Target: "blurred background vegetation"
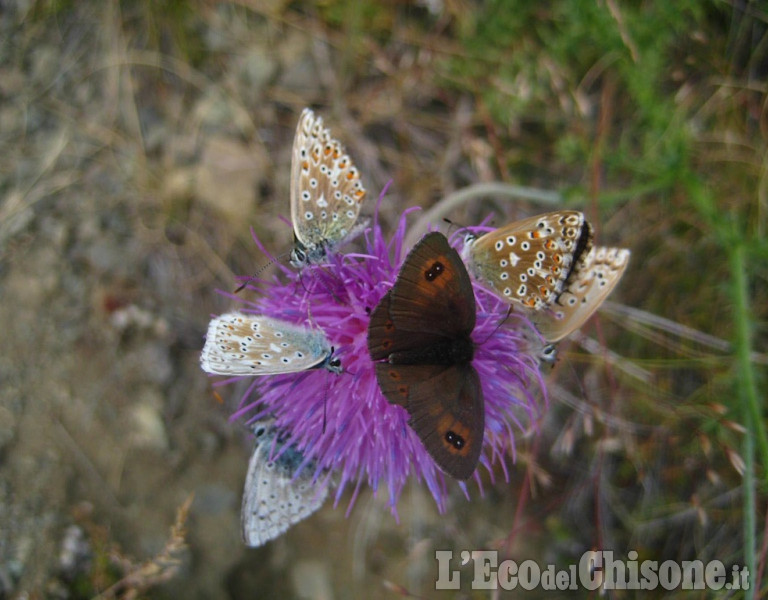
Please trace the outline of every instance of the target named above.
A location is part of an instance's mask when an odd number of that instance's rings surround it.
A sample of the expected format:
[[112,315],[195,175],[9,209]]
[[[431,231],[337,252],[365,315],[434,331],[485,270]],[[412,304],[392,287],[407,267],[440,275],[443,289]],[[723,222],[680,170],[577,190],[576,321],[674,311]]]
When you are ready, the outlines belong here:
[[[566,567],[590,549],[637,550],[640,560],[722,560],[727,566],[749,564],[754,597],[765,595],[767,442],[765,428],[768,225],[768,6],[759,1],[479,0],[368,1],[208,0],[112,1],[0,0],[0,382],[0,598],[185,598],[435,596],[435,549],[500,549],[505,557]],[[584,210],[596,226],[598,243],[632,249],[630,268],[600,316],[560,347],[560,360],[548,376],[549,404],[539,424],[520,437],[509,483],[501,476],[468,502],[457,488],[447,514],[438,515],[427,492],[414,484],[402,498],[398,524],[381,499],[364,492],[346,518],[346,501],[330,506],[263,549],[244,550],[239,537],[239,499],[249,448],[241,427],[227,420],[240,395],[225,387],[220,405],[196,362],[209,315],[231,306],[215,289],[232,290],[235,275],[252,273],[264,260],[251,241],[250,227],[277,253],[289,248],[288,203],[290,148],[298,114],[307,104],[317,109],[357,163],[372,199],[391,180],[381,217],[390,227],[406,206],[434,207],[444,196],[474,183],[503,182],[557,193],[564,205]],[[533,201],[486,195],[446,215],[463,224],[493,215],[496,224],[550,209]],[[468,589],[472,571],[464,573],[465,597],[487,597]]]

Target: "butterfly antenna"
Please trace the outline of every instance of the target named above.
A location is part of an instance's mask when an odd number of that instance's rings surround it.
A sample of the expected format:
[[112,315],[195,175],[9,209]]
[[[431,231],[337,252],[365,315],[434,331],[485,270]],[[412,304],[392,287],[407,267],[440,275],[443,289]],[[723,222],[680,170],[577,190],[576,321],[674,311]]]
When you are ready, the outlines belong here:
[[507,309],[505,317],[500,321],[494,329],[487,337],[484,341],[479,344],[480,345],[484,344],[493,337],[506,322],[513,312],[513,308],[510,304]]
[[455,227],[458,233],[465,232],[465,235],[469,235],[474,237],[478,236],[470,230],[470,227],[465,225],[461,225],[447,218],[443,218],[443,221],[447,223],[450,227]]
[[267,268],[283,259],[287,256],[287,252],[277,256],[272,259],[267,263],[258,269],[255,274],[251,276],[243,283],[234,290],[234,293],[237,294],[255,279]]
[[[326,432],[327,420],[327,404],[329,383],[329,379],[326,377],[325,382],[325,386],[323,404],[323,420],[322,433],[324,436]],[[331,351],[331,355],[333,357],[334,349],[332,346]]]

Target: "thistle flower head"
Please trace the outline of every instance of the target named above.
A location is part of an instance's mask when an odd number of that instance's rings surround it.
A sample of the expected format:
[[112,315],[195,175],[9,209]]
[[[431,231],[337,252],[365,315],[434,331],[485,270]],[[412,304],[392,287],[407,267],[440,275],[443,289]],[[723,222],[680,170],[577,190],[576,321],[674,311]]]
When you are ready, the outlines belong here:
[[[388,487],[390,507],[395,514],[397,500],[409,476],[426,483],[440,510],[444,510],[449,479],[438,469],[415,432],[408,425],[408,415],[404,408],[391,404],[380,391],[367,343],[369,316],[386,292],[393,286],[407,251],[403,246],[407,218],[414,209],[404,212],[390,241],[385,239],[377,218],[365,236],[365,249],[363,253],[331,254],[324,265],[309,264],[299,271],[281,266],[274,278],[257,282],[258,298],[245,302],[244,311],[293,322],[324,331],[344,370],[338,375],[323,369],[254,378],[233,418],[247,418],[250,422],[269,416],[307,458],[314,461],[318,478],[327,478],[327,473],[335,473],[338,482],[337,501],[348,485],[355,488],[350,507],[362,483],[367,483],[375,492],[383,483]],[[476,346],[472,364],[480,376],[485,406],[485,435],[480,464],[493,475],[492,465],[499,462],[507,477],[504,455],[514,454],[514,428],[522,428],[521,417],[527,420],[535,414],[536,398],[543,388],[537,360],[530,347],[531,324],[520,314],[508,311],[508,305],[481,287],[475,286],[478,319],[471,337]],[[480,485],[480,467],[473,476]]]

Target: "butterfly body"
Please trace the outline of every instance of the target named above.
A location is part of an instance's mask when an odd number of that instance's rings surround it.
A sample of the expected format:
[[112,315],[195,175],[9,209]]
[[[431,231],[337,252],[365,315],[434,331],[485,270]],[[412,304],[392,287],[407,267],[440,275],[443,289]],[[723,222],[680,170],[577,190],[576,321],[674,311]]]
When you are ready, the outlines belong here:
[[592,246],[592,228],[579,211],[564,210],[545,214],[514,222],[477,238],[469,237],[465,245],[464,255],[470,271],[476,279],[494,291],[506,301],[533,310],[540,310],[553,303],[563,290],[574,268],[583,263]]
[[384,395],[390,403],[403,406],[409,415],[409,424],[416,433],[440,469],[458,479],[468,479],[476,468],[483,443],[484,421],[484,404],[479,376],[471,363],[475,349],[471,336],[476,320],[475,299],[469,276],[458,254],[440,233],[429,233],[423,237],[406,258],[394,286],[387,292],[372,313],[368,334],[368,348],[375,365],[377,380]]
[[270,317],[240,313],[228,313],[211,319],[200,359],[203,370],[209,373],[225,375],[269,375],[295,372],[316,368],[324,368],[335,373],[340,373],[342,369],[338,358],[333,357],[333,350],[322,332]]
[[333,138],[329,130],[323,126],[323,120],[307,108],[300,117],[293,143],[290,196],[291,216],[294,229],[295,244],[291,256],[291,264],[296,267],[322,262],[329,251],[361,231],[364,226],[357,223],[359,212],[366,193],[358,172],[340,142]]
[[425,364],[442,365],[447,366],[466,363],[470,363],[474,355],[474,342],[467,336],[453,339],[435,340],[429,346],[394,352],[388,355],[387,360],[390,364],[411,365]]
[[250,547],[257,547],[279,536],[294,524],[302,520],[320,508],[328,495],[327,487],[318,488],[313,479],[315,465],[287,440],[281,438],[272,420],[255,423],[253,428],[255,440],[254,447],[249,463],[243,495],[241,511],[241,525],[244,542]]

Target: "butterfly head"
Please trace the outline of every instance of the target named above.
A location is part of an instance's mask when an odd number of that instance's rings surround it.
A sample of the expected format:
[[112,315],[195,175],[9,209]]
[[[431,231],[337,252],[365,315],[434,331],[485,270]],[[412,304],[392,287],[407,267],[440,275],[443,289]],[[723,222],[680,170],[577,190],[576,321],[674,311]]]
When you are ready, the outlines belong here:
[[322,244],[312,247],[306,246],[296,238],[294,246],[290,254],[290,265],[297,269],[301,269],[310,264],[316,264],[322,261],[325,257],[327,253],[325,246]]
[[339,357],[334,356],[334,349],[332,346],[330,354],[326,360],[323,366],[329,371],[333,373],[338,374],[342,373],[343,369],[341,365],[341,361]]
[[541,349],[538,353],[537,357],[541,363],[545,363],[551,366],[554,366],[557,359],[557,349],[555,345],[550,343],[545,345]]

